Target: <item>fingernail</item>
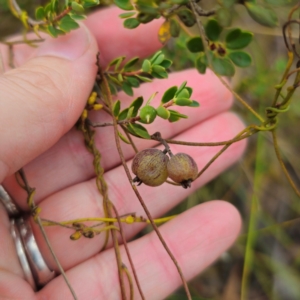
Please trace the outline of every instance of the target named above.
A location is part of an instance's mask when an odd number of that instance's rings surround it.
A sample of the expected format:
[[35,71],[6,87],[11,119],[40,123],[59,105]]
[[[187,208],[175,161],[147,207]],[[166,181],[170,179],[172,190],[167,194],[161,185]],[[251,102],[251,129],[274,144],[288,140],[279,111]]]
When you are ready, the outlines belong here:
[[53,38],[49,37],[43,42],[41,44],[37,49],[35,56],[52,56],[62,58],[73,61],[81,57],[85,53],[88,48],[90,44],[90,34],[87,28],[83,25],[82,25],[77,29],[57,38]]

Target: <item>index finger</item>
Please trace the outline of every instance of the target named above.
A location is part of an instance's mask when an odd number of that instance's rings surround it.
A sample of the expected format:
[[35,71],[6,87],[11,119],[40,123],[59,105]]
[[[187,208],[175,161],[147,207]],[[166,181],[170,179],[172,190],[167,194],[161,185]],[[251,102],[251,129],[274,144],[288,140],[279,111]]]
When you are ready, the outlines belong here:
[[[101,62],[103,66],[106,66],[110,61],[119,56],[126,56],[127,59],[137,56],[143,58],[148,56],[162,47],[162,45],[158,39],[158,32],[159,28],[162,23],[162,19],[155,20],[147,24],[142,24],[133,30],[129,30],[123,26],[123,19],[119,18],[119,14],[123,11],[116,7],[111,7],[96,11],[87,17],[85,24],[95,37],[97,42],[101,57]],[[35,56],[36,48],[31,47],[26,44],[18,44],[13,47],[14,55],[14,63],[16,68]],[[9,57],[8,47],[5,45],[0,43],[0,53],[2,54],[5,70],[11,69],[8,65]],[[26,37],[30,39],[35,39],[36,35],[32,33]],[[21,36],[17,36],[12,39],[15,40],[20,40]],[[43,38],[52,38],[45,34],[44,33]]]

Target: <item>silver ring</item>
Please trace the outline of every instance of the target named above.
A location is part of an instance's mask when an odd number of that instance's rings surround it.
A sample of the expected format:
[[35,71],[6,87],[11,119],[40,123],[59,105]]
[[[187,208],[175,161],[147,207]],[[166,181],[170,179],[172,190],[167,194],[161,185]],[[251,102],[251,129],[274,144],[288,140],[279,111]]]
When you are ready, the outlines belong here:
[[42,256],[35,239],[29,220],[21,217],[16,217],[20,215],[20,211],[14,203],[12,198],[5,190],[1,184],[0,186],[0,202],[2,202],[8,214],[12,219],[10,220],[11,224],[11,234],[14,240],[18,257],[25,276],[26,281],[31,285],[34,290],[36,290],[42,287],[55,277],[55,271],[50,270]]
[[33,276],[36,284],[37,288],[41,288],[45,285],[55,277],[55,272],[48,267],[39,249],[34,236],[32,230],[30,223],[28,219],[26,220],[22,218],[15,219],[15,221],[19,231],[22,242],[23,247]]
[[9,194],[6,191],[3,187],[4,186],[0,185],[0,199],[4,206],[10,218],[11,217],[15,217],[19,215],[20,213],[19,209],[17,207],[13,201],[13,200]]
[[32,274],[31,269],[26,256],[25,250],[23,246],[20,234],[13,218],[11,221],[11,233],[15,243],[18,258],[19,258],[20,263],[23,270],[26,281],[30,284],[33,289],[36,290],[36,286],[35,281]]

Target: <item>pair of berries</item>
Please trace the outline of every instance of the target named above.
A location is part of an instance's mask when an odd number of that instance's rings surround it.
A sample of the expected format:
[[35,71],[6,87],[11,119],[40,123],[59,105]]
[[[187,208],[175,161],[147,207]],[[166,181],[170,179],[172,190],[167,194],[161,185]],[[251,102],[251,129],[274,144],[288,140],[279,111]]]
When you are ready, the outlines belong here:
[[150,186],[158,186],[162,184],[170,177],[174,182],[179,183],[185,188],[190,187],[193,180],[196,179],[198,172],[198,168],[196,163],[193,158],[188,155],[184,153],[178,153],[175,155],[171,155],[171,158],[163,151],[153,148],[149,148],[137,153],[133,160],[132,165],[132,172],[136,175],[135,182],[143,183]]

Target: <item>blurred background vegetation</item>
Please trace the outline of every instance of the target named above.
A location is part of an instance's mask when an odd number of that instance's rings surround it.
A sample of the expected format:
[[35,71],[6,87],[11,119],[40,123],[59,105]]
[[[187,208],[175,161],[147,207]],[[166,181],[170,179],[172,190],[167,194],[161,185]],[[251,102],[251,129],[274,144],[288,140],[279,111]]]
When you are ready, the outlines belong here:
[[[248,138],[248,148],[240,162],[209,183],[172,210],[169,214],[177,214],[197,204],[214,199],[224,199],[236,206],[242,215],[244,227],[241,235],[232,248],[203,273],[189,283],[193,299],[235,300],[242,299],[243,290],[248,289],[248,296],[242,300],[300,300],[300,199],[291,188],[277,160],[269,132],[263,132]],[[263,114],[264,108],[272,103],[275,91],[274,86],[280,82],[287,59],[287,52],[284,46],[281,27],[270,29],[257,24],[249,17],[243,6],[237,5],[233,11],[234,19],[232,27],[239,27],[253,32],[255,38],[248,48],[253,58],[252,67],[245,69],[238,69],[231,83],[234,89],[256,110]],[[285,163],[296,185],[300,190],[300,158],[299,121],[300,113],[299,92],[296,91],[290,110],[280,116],[277,132],[281,152]],[[164,51],[174,62],[173,71],[194,66],[195,55],[186,50],[185,43],[188,37],[182,33],[180,37],[169,42]],[[11,15],[6,0],[0,0],[0,39],[4,37],[20,31],[22,27],[20,22]],[[18,0],[19,5],[33,16],[36,7],[48,1],[41,0]],[[284,23],[292,6],[299,1],[286,1],[289,5],[277,7],[273,6],[279,17],[281,26]],[[237,102],[233,108],[245,121],[247,125],[257,122],[253,116]],[[167,300],[178,300],[185,299],[184,290],[178,290]],[[217,1],[202,0],[201,3],[205,9],[213,8]],[[249,221],[255,230],[250,236],[252,247],[247,246]],[[250,271],[249,281],[242,283],[243,271],[247,267]],[[295,29],[295,39],[299,36],[298,28]],[[151,229],[147,228],[142,234]]]

